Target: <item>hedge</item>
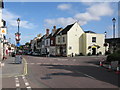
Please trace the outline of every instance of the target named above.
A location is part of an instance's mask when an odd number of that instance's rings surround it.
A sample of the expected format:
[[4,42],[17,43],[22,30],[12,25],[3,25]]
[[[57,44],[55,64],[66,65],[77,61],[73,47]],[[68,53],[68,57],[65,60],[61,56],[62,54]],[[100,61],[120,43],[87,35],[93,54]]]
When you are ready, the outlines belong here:
[[119,61],[120,63],[120,53],[118,52],[116,52],[107,56],[107,60],[108,62],[115,61]]

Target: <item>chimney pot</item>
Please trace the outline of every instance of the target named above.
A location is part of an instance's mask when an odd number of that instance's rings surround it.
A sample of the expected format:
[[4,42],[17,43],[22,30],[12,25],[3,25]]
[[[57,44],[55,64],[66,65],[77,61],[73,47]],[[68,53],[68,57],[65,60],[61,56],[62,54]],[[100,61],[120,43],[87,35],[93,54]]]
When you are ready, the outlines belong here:
[[46,34],[48,37],[49,33],[49,29],[46,29]]

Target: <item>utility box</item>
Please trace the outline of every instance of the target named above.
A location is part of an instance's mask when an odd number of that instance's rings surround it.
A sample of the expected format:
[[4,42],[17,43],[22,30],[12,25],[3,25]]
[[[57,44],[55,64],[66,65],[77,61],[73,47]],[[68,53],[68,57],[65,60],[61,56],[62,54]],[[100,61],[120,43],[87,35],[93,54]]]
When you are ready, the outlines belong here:
[[22,62],[22,56],[20,55],[16,55],[15,58],[15,63],[17,64],[21,64]]

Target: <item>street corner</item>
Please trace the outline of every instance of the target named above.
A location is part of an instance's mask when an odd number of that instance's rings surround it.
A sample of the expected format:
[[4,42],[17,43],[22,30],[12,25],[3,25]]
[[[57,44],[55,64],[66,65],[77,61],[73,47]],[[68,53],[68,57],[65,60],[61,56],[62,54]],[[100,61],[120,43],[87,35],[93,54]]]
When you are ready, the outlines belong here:
[[[11,57],[10,57],[5,61],[4,62],[2,65],[1,63],[2,67],[2,75],[3,77],[7,77],[20,76],[24,74],[26,70],[25,68],[24,61],[21,62],[23,63],[17,63],[15,62],[15,58]],[[3,66],[4,66],[4,67],[3,68]]]

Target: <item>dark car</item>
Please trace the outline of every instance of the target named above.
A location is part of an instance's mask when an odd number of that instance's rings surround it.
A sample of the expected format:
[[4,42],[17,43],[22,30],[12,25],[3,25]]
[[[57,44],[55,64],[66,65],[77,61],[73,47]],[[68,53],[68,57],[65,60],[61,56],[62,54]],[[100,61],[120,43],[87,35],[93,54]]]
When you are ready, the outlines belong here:
[[11,56],[14,57],[15,57],[15,52],[12,52]]

